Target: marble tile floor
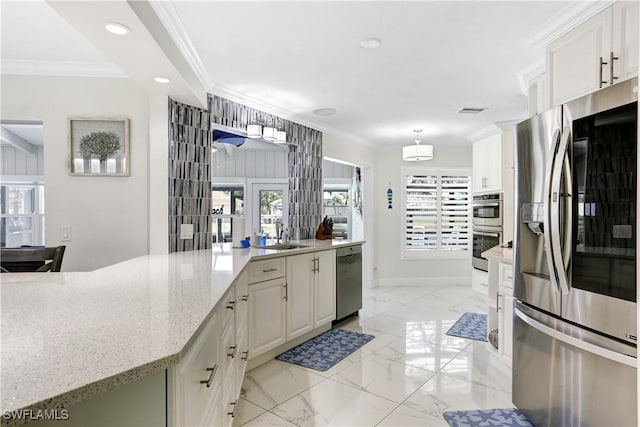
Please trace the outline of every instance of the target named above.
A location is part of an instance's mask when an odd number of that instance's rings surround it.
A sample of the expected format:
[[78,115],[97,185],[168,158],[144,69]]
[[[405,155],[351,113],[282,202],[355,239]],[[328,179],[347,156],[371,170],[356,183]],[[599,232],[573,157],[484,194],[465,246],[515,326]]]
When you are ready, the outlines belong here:
[[513,407],[511,400],[511,370],[496,354],[489,343],[447,336],[446,332],[465,311],[484,313],[488,310],[485,298],[466,286],[410,287],[379,288],[365,292],[360,316],[343,323],[338,327],[375,335],[376,338],[327,371],[321,372],[276,360],[272,360],[246,374],[234,426],[448,426],[442,415],[443,411]]

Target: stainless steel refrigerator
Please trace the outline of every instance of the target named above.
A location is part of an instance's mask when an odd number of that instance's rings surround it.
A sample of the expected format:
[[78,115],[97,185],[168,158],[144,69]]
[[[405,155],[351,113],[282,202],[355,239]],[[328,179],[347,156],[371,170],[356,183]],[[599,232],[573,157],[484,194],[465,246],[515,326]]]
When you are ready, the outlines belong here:
[[516,125],[514,257],[513,402],[536,426],[637,426],[636,352],[637,126],[637,79],[631,79],[548,111]]

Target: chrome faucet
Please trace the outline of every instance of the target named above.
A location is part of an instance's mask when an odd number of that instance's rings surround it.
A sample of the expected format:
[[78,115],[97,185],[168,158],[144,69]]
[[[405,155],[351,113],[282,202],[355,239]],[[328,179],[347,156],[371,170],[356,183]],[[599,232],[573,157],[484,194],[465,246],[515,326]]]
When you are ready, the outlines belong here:
[[278,218],[275,222],[277,244],[280,244],[281,242],[283,230],[282,224],[282,220]]

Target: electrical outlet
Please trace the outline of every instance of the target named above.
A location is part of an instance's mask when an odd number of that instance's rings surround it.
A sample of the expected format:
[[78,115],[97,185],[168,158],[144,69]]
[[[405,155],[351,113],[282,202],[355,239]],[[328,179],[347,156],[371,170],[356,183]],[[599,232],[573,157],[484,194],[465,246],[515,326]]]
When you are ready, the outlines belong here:
[[193,232],[194,234],[193,228],[193,224],[181,224],[180,229],[180,239],[185,240],[193,239]]

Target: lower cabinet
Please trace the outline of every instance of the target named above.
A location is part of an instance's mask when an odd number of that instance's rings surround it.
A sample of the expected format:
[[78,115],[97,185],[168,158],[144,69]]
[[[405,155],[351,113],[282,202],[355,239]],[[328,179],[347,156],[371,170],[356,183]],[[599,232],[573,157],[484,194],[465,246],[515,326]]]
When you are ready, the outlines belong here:
[[286,342],[286,302],[287,284],[284,277],[249,285],[249,302],[248,325],[249,340],[248,349],[251,357],[259,355],[271,349],[278,347]]
[[[336,260],[335,249],[288,256],[284,259],[287,265],[282,272],[283,277],[249,284],[249,357],[259,356],[328,324],[336,318]],[[265,271],[272,275],[279,273],[271,270],[277,267],[263,268],[251,268],[251,271]],[[252,280],[259,280],[259,275],[253,273]],[[266,260],[256,262],[264,262],[267,267]]]
[[498,330],[499,354],[510,364],[512,357],[513,329],[513,306],[514,300],[513,296],[512,273],[512,265],[505,263],[498,263],[498,286],[497,305],[496,309],[498,314]]
[[247,325],[249,294],[245,275],[241,274],[222,299],[220,304],[201,332],[192,346],[178,364],[167,370],[167,426],[231,426],[240,392],[241,383],[245,373],[248,356]]

